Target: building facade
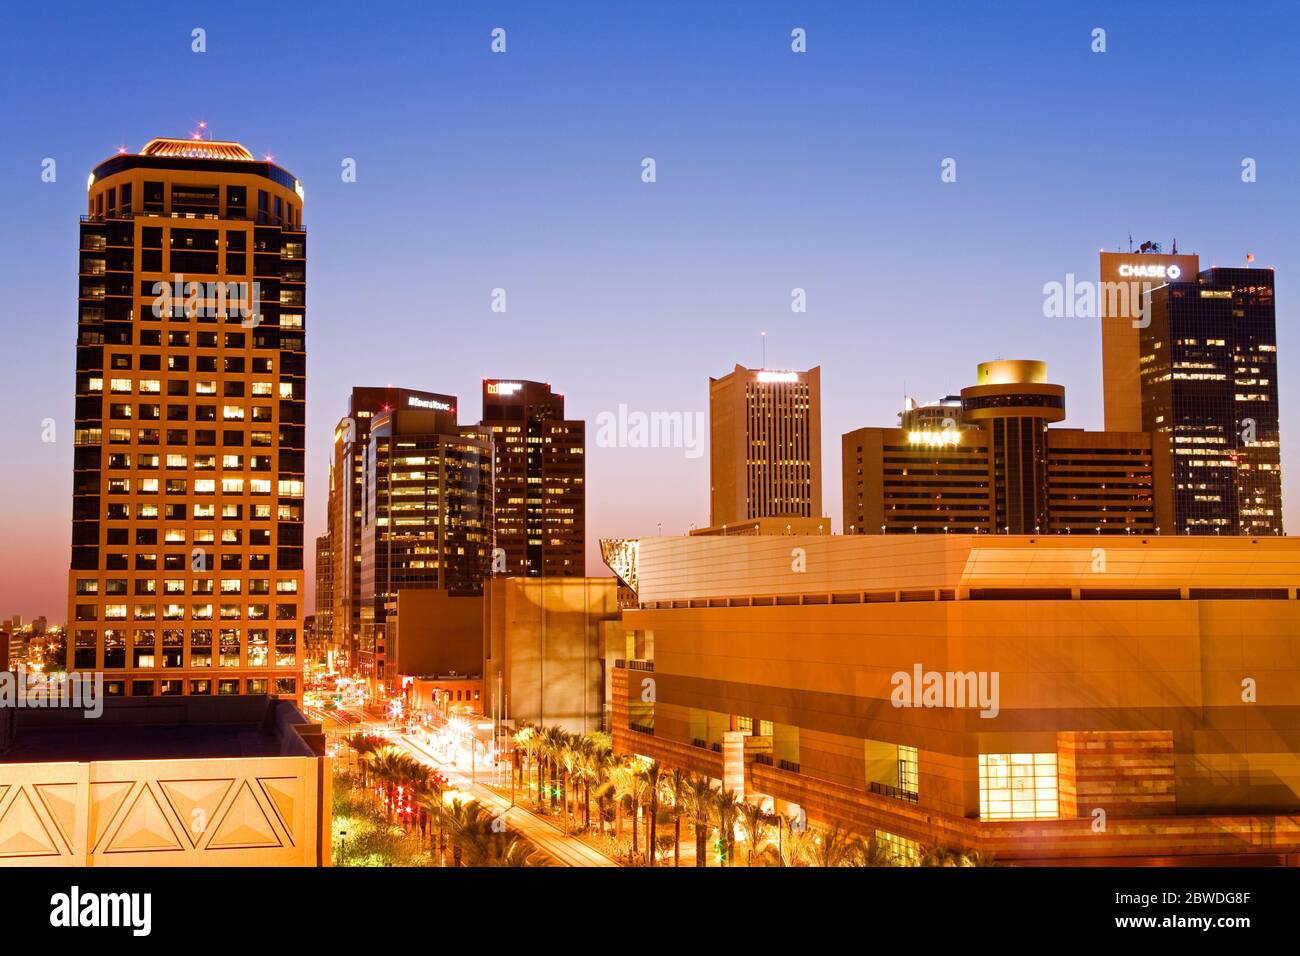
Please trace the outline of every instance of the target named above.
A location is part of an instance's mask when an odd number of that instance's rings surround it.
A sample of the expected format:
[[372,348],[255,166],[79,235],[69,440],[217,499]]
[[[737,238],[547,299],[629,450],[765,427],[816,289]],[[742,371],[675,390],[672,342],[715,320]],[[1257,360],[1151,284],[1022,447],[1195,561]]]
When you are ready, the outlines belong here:
[[68,669],[105,671],[107,693],[115,695],[301,694],[305,381],[305,244],[302,186],[289,172],[229,141],[154,139],[138,154],[120,153],[97,166],[89,178],[87,213],[81,221],[72,552],[69,585]]
[[383,638],[388,610],[402,590],[439,589],[454,595],[479,594],[491,568],[493,508],[492,438],[482,427],[457,425],[453,400],[448,409],[396,408],[379,413],[371,420],[360,498],[360,662],[363,673]]
[[904,428],[861,428],[842,435],[843,527],[846,534],[942,533],[961,534],[1115,534],[1156,533],[1167,497],[1157,480],[1152,438],[1145,432],[1100,432],[1048,427],[1065,419],[1064,388],[1048,382],[1043,362],[1006,359],[978,366],[977,384],[962,390],[958,407],[948,399],[930,406],[907,407],[900,416]]
[[495,444],[495,547],[504,552],[494,571],[508,575],[582,577],[585,573],[585,421],[565,419],[563,395],[552,390],[550,384],[518,380],[484,379],[482,427],[491,431]]
[[816,518],[822,515],[820,407],[820,367],[798,372],[737,367],[730,374],[710,380],[710,435],[711,527],[754,519],[786,516]]
[[328,533],[330,537],[331,621],[334,643],[352,667],[357,663],[361,628],[361,546],[362,496],[365,462],[370,443],[370,428],[374,416],[393,409],[418,409],[451,411],[454,418],[456,397],[437,393],[395,387],[354,387],[350,394],[346,414],[335,426],[327,512]]
[[[637,596],[621,615],[631,655],[615,668],[612,693],[614,748],[708,776],[765,807],[880,839],[906,861],[930,845],[981,852],[1005,863],[1197,863],[1300,864],[1300,653],[1293,636],[1300,625],[1300,543],[1286,538],[1127,536],[1106,539],[1103,550],[1072,536],[955,535],[942,536],[688,537],[610,543],[611,565]],[[792,544],[806,553],[800,571],[791,567]]]
[[1198,274],[1199,258],[1194,254],[1161,254],[1158,244],[1144,243],[1138,252],[1100,252],[1098,310],[1101,316],[1104,425],[1108,431],[1134,432],[1143,430],[1140,329],[1148,322],[1151,291],[1169,281],[1186,280]]
[[1214,267],[1184,281],[1171,281],[1152,291],[1150,322],[1139,330],[1143,427],[1169,450],[1174,528],[1181,534],[1282,535],[1281,474],[1273,270]]

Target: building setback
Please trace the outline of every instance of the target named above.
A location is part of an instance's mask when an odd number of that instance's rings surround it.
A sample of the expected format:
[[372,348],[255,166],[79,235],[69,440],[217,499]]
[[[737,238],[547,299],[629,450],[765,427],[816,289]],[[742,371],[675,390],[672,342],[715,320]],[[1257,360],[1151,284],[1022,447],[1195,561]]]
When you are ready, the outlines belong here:
[[495,443],[495,545],[502,553],[493,568],[498,574],[550,577],[582,577],[585,573],[585,421],[564,418],[564,395],[554,392],[548,383],[517,380],[484,379],[482,427],[490,431]]
[[711,527],[762,518],[789,517],[819,518],[822,514],[820,407],[820,367],[805,371],[750,369],[737,365],[732,373],[710,380],[710,435]]
[[121,153],[97,165],[89,180],[87,214],[81,222],[72,552],[69,579],[69,670],[104,670],[108,695],[301,694],[303,595],[303,491],[305,400],[305,243],[301,186],[291,173],[269,161],[258,161],[239,143],[159,138],[136,154]]
[[1048,427],[1065,418],[1064,388],[1048,383],[1043,362],[1005,360],[980,364],[975,385],[962,390],[960,400],[904,409],[902,428],[862,428],[842,435],[843,525],[846,534],[915,533],[1116,534],[1157,532],[1163,493],[1155,478],[1151,435],[1141,432],[1100,432]]

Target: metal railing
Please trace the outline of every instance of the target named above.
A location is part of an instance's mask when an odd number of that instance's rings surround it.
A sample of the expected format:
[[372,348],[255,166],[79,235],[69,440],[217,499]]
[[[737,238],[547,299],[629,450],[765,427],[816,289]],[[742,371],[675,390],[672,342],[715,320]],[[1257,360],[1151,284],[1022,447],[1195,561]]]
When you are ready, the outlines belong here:
[[913,803],[918,803],[918,796],[916,792],[907,790],[888,784],[872,781],[869,786],[870,793],[876,794]]

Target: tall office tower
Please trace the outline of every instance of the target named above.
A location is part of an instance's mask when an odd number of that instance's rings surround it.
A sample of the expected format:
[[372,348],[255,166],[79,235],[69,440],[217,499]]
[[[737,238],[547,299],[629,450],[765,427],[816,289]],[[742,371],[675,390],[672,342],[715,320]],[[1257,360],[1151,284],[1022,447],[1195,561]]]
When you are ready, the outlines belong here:
[[1153,292],[1150,325],[1140,330],[1143,427],[1168,449],[1172,481],[1172,525],[1179,533],[1212,534],[1281,535],[1282,517],[1274,291],[1273,270],[1215,267],[1188,281],[1171,282]]
[[1001,361],[979,365],[977,385],[962,390],[959,409],[944,402],[903,410],[901,428],[862,428],[842,435],[844,532],[849,533],[1155,534],[1158,505],[1167,495],[1167,485],[1156,482],[1151,436],[1143,432],[1097,432],[1047,426],[1064,418],[1064,389],[1047,382],[1044,363],[1032,361]]
[[315,565],[314,630],[318,645],[327,652],[333,649],[333,631],[332,624],[333,602],[333,569],[331,536],[328,531],[316,538]]
[[820,421],[820,367],[805,371],[750,369],[737,365],[732,373],[710,381],[710,433],[711,525],[715,527],[740,521],[785,516],[812,518],[821,517],[822,499]]
[[1097,305],[1101,316],[1104,401],[1104,424],[1107,431],[1136,432],[1144,430],[1143,422],[1139,330],[1149,319],[1143,313],[1150,300],[1151,291],[1169,281],[1191,279],[1199,270],[1199,258],[1192,254],[1169,254],[1160,253],[1158,244],[1145,242],[1138,252],[1100,252],[1100,286]]
[[331,536],[333,642],[352,666],[356,665],[361,621],[361,600],[360,596],[362,493],[365,458],[370,442],[371,423],[375,415],[395,409],[421,409],[450,412],[454,419],[456,404],[455,396],[394,387],[354,387],[350,395],[346,414],[335,427],[329,491],[328,520]]
[[585,421],[564,419],[564,395],[553,392],[549,384],[517,380],[486,379],[483,384],[483,425],[495,439],[495,546],[505,552],[505,573],[512,575],[584,577],[585,571]]
[[374,671],[373,663],[386,657],[385,623],[401,589],[438,589],[454,595],[481,595],[484,579],[491,573],[493,509],[493,442],[489,431],[479,426],[458,426],[453,409],[396,408],[379,413],[371,421],[360,498],[360,669],[383,681],[389,676]]
[[120,153],[97,165],[88,182],[88,213],[81,222],[72,553],[69,585],[68,669],[106,671],[105,691],[113,695],[300,694],[302,665],[305,233],[302,224],[302,186],[289,172],[232,142],[154,138],[139,154]]

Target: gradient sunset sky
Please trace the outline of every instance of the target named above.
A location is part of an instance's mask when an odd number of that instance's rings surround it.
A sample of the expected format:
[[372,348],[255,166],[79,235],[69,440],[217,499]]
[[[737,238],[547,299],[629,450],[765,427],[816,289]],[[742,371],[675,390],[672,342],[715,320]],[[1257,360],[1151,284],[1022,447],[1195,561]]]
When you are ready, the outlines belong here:
[[[199,122],[290,169],[305,185],[308,238],[308,581],[314,536],[323,531],[330,436],[352,386],[393,384],[460,395],[462,421],[477,421],[483,376],[547,380],[566,395],[570,415],[588,420],[588,574],[604,574],[597,538],[680,532],[708,522],[708,462],[677,450],[596,448],[595,420],[603,410],[706,411],[709,376],[760,362],[760,332],[767,331],[769,368],[822,367],[824,510],[840,525],[840,434],[860,425],[893,425],[905,393],[927,401],[972,383],[976,362],[999,357],[1046,359],[1051,379],[1067,387],[1067,426],[1101,428],[1100,334],[1095,320],[1043,318],[1043,283],[1097,277],[1097,253],[1151,238],[1200,255],[1203,266],[1241,264],[1248,252],[1277,271],[1284,489],[1289,509],[1299,508],[1300,343],[1292,328],[1300,269],[1300,123],[1295,112],[1300,19],[1293,4],[796,3],[227,4],[199,14],[174,3],[8,5],[0,15],[7,147],[0,154],[4,291],[0,499],[0,613],[64,620],[70,533],[78,227],[89,169],[122,146],[134,152],[155,135],[187,136]],[[507,54],[489,52],[492,28],[507,30]],[[806,28],[808,53],[791,53],[792,28]],[[1107,29],[1107,53],[1090,52],[1092,28]],[[807,289],[808,312],[790,312],[793,287]],[[190,52],[192,28],[206,29],[208,53]],[[957,183],[939,181],[944,157],[957,159]],[[1257,160],[1258,182],[1241,182],[1242,158]],[[657,183],[641,182],[642,158],[657,160]],[[489,310],[495,287],[507,289],[508,312]],[[43,158],[57,160],[57,182],[41,182]],[[58,441],[42,443],[42,419],[56,419]],[[356,159],[357,182],[340,180],[343,159]]]

